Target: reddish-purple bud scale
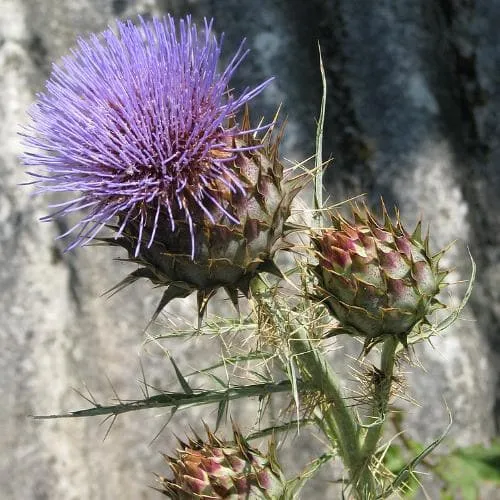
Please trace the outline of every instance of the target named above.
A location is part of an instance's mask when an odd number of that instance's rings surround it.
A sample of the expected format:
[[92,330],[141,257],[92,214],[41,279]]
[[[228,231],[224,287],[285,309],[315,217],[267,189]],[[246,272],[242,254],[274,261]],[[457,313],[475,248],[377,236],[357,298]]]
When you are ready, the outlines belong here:
[[224,472],[224,468],[219,462],[217,458],[213,458],[211,457],[209,458],[202,458],[200,459],[200,463],[203,468],[208,474],[212,475],[216,475],[222,472],[223,473]]
[[423,293],[433,297],[439,290],[439,287],[437,283],[437,279],[429,265],[424,261],[420,261],[413,264],[412,273],[416,282],[418,283],[419,290]]
[[188,475],[192,477],[200,480],[205,481],[209,478],[206,472],[201,468],[200,469],[200,464],[199,462],[195,462],[187,461],[187,459],[184,463],[185,469]]
[[442,273],[427,251],[427,246],[418,237],[414,239],[404,230],[399,221],[392,225],[387,218],[383,227],[367,212],[354,211],[356,224],[352,225],[340,216],[332,216],[332,229],[324,230],[320,237],[313,236],[317,246],[319,241],[322,252],[318,255],[319,265],[313,269],[318,279],[317,296],[330,310],[343,326],[352,328],[360,334],[366,336],[369,342],[377,342],[384,334],[407,336],[413,327],[422,322],[431,310],[431,298],[437,294]]
[[387,278],[387,288],[390,301],[391,307],[403,310],[410,311],[417,309],[419,302],[419,298],[417,293],[414,289],[411,282],[409,284],[402,280]]
[[405,260],[405,256],[395,251],[390,252],[386,253],[381,252],[379,255],[380,266],[389,277],[395,279],[401,279],[408,275],[410,268],[409,263]]
[[272,483],[271,477],[268,471],[264,470],[263,470],[257,473],[257,480],[260,487],[264,489],[268,489],[271,487]]
[[371,227],[371,230],[375,238],[380,241],[389,243],[394,241],[394,239],[392,235],[388,232],[377,227]]
[[249,493],[250,488],[249,481],[245,476],[240,476],[242,477],[237,477],[233,479],[233,482],[237,492],[240,494],[245,494]]
[[[217,457],[221,459],[225,458],[226,454],[226,451],[220,448],[212,448],[212,453],[214,457]],[[227,453],[229,453],[232,451],[230,450],[229,449]]]
[[405,237],[399,237],[394,240],[399,251],[405,255],[408,259],[410,259],[412,255],[412,246],[409,240]]
[[382,287],[383,285],[383,277],[378,263],[363,257],[356,256],[353,259],[352,272],[352,276],[357,280],[368,283],[372,285]]
[[359,239],[363,248],[368,256],[370,256],[375,257],[377,252],[375,240],[371,234],[367,232],[359,232]]
[[243,471],[247,465],[246,461],[238,457],[234,456],[231,456],[227,457],[230,463],[233,470],[238,473]]
[[188,475],[184,475],[183,478],[186,484],[191,492],[197,495],[201,495],[206,492],[207,488],[209,488],[208,477],[206,481],[202,480],[195,477],[192,477]]
[[351,251],[355,251],[358,245],[357,242],[357,238],[355,239],[351,238],[349,235],[342,232],[337,232],[332,235],[333,244],[332,245],[347,252]]
[[329,264],[332,269],[340,270],[342,271],[350,267],[352,261],[349,253],[343,249],[331,247],[329,250]]

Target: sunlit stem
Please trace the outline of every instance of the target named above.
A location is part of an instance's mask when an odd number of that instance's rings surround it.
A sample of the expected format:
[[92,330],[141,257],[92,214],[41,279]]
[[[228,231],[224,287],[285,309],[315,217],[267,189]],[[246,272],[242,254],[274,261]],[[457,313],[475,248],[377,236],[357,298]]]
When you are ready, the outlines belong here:
[[347,407],[336,376],[329,364],[318,348],[313,345],[304,326],[295,325],[294,330],[290,338],[290,348],[297,357],[300,371],[304,381],[310,384],[312,389],[319,391],[324,399],[328,404],[324,405],[325,424],[333,429],[335,436],[329,436],[335,440],[333,444],[339,447],[346,466],[349,470],[353,470],[359,462],[360,453],[359,434],[355,414]]
[[373,474],[370,468],[374,454],[375,454],[382,434],[390,399],[397,348],[399,341],[395,336],[389,335],[384,342],[382,350],[380,370],[377,375],[377,379],[374,384],[374,388],[372,414],[372,422],[367,423],[369,426],[363,442],[361,451],[363,463],[363,467],[359,482],[364,482],[373,481]]
[[[370,497],[374,487],[373,481],[366,484],[357,484],[357,480],[361,475],[363,464],[360,439],[360,428],[356,414],[347,405],[337,377],[318,345],[318,339],[310,339],[308,329],[302,322],[300,313],[289,311],[284,311],[273,295],[269,293],[265,283],[257,278],[251,282],[252,295],[259,305],[264,308],[269,319],[278,323],[281,330],[286,332],[290,354],[296,362],[300,375],[302,384],[309,390],[316,391],[320,394],[318,405],[321,421],[319,426],[332,445],[339,453],[348,471],[351,482],[353,498],[364,500]],[[368,488],[370,494],[365,494]]]

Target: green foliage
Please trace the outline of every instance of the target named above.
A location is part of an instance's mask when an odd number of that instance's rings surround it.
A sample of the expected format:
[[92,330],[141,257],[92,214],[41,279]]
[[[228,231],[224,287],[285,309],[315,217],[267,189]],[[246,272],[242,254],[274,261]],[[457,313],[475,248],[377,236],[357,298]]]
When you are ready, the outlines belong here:
[[487,447],[480,445],[471,446],[466,448],[459,448],[455,449],[448,455],[441,457],[436,467],[436,471],[438,475],[445,483],[442,496],[443,500],[449,499],[462,498],[465,500],[479,500],[480,486],[486,483],[495,483],[500,489],[500,440],[498,440]]
[[[440,479],[442,483],[441,500],[454,500],[459,498],[463,500],[480,500],[480,488],[490,483],[496,485],[500,488],[500,440],[496,440],[490,446],[478,445],[452,449],[447,455],[433,456],[432,461],[421,460],[420,469]],[[384,464],[390,472],[398,476],[407,466],[408,456],[422,453],[425,447],[414,439],[404,438],[403,443],[394,443],[389,446],[384,457]],[[408,476],[400,495],[407,500],[415,498],[420,488],[418,476],[414,472]]]

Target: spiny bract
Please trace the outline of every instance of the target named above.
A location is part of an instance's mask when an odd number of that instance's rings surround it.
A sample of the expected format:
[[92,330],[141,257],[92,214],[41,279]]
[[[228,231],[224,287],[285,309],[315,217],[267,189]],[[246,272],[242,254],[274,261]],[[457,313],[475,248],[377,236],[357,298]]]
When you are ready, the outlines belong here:
[[324,303],[339,321],[342,330],[366,337],[366,346],[377,342],[387,335],[396,335],[404,344],[408,335],[417,325],[427,322],[426,316],[441,305],[436,297],[442,287],[447,271],[441,270],[438,264],[443,252],[430,256],[428,238],[421,237],[421,222],[411,235],[403,228],[398,215],[396,225],[392,223],[384,207],[384,223],[380,225],[366,207],[360,208],[353,206],[354,222],[349,222],[340,215],[331,215],[332,227],[313,235],[312,239],[319,262],[313,269],[317,282],[315,297]]
[[223,442],[207,430],[208,440],[205,442],[199,438],[181,444],[181,448],[178,452],[177,457],[164,456],[173,472],[173,479],[158,477],[161,485],[159,489],[164,495],[176,500],[201,499],[205,500],[214,499],[245,500],[272,499],[281,498],[284,489],[285,481],[281,472],[277,465],[272,448],[267,456],[263,456],[258,450],[251,448],[238,431],[234,429],[234,443]]
[[[273,260],[275,252],[286,245],[283,239],[285,222],[290,214],[291,204],[301,185],[301,178],[284,180],[283,168],[278,158],[279,135],[273,138],[271,127],[262,138],[256,138],[251,129],[247,109],[240,128],[248,133],[232,139],[232,148],[248,148],[239,152],[228,166],[233,177],[237,178],[243,189],[233,193],[222,179],[213,183],[214,195],[227,206],[223,211],[216,205],[211,205],[210,210],[192,206],[192,225],[187,221],[177,221],[175,228],[170,229],[167,215],[161,210],[157,222],[159,227],[167,226],[166,230],[157,233],[151,246],[140,250],[139,254],[135,256],[136,240],[139,229],[137,222],[129,221],[125,226],[120,239],[108,238],[106,242],[127,248],[130,260],[142,266],[117,285],[117,289],[141,278],[147,278],[157,285],[167,287],[154,317],[174,298],[186,296],[196,290],[198,297],[198,310],[201,317],[211,296],[221,287],[225,289],[233,303],[237,306],[239,292],[248,295],[250,280],[260,272],[280,273]],[[148,221],[142,229],[142,237],[149,238],[153,230],[152,217],[145,217]],[[190,255],[190,243],[193,230],[196,243],[194,255]]]

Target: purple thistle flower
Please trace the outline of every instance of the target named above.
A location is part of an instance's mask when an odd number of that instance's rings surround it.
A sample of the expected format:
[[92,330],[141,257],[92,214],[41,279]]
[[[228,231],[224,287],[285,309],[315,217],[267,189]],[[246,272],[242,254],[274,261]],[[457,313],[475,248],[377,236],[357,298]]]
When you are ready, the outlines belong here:
[[[243,49],[243,42],[222,73],[217,68],[221,51],[222,38],[218,41],[212,33],[212,21],[205,20],[204,32],[199,33],[188,16],[177,24],[171,16],[149,22],[140,19],[140,25],[117,22],[117,34],[109,29],[87,41],[80,39],[77,48],[58,65],[54,65],[45,93],[40,94],[30,113],[32,121],[25,134],[25,143],[33,150],[23,155],[24,165],[44,169],[44,173],[29,172],[38,179],[39,192],[71,192],[75,196],[70,200],[50,207],[57,209],[42,220],[49,220],[83,209],[89,212],[61,238],[77,230],[77,235],[67,249],[86,244],[117,215],[120,221],[114,238],[119,238],[128,224],[133,222],[138,229],[135,256],[143,245],[152,246],[159,227],[160,213],[165,214],[171,232],[181,220],[190,227],[192,259],[195,251],[195,225],[202,216],[213,222],[213,210],[238,223],[227,204],[221,185],[230,193],[245,193],[245,186],[231,168],[238,154],[261,145],[236,145],[234,138],[259,129],[241,131],[236,125],[235,114],[268,84],[270,79],[251,90],[247,89],[237,98],[229,94],[228,87],[231,77],[248,52]],[[147,241],[142,241],[145,227],[149,227]]]

